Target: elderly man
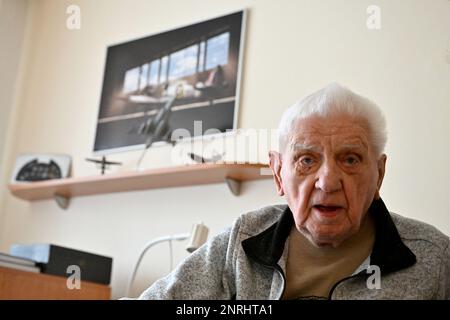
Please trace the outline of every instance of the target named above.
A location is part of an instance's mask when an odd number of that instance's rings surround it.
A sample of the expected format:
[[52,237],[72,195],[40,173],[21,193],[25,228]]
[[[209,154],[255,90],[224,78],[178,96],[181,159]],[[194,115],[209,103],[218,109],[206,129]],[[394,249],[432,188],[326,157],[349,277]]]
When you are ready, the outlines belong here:
[[450,255],[449,238],[433,227],[389,212],[379,194],[385,172],[386,156],[383,152],[386,141],[385,120],[379,108],[368,100],[336,84],[332,84],[302,100],[284,112],[279,128],[280,152],[270,152],[270,162],[278,194],[285,197],[287,205],[273,205],[242,215],[231,228],[216,236],[186,259],[172,273],[156,282],[141,295],[141,299],[450,299]]

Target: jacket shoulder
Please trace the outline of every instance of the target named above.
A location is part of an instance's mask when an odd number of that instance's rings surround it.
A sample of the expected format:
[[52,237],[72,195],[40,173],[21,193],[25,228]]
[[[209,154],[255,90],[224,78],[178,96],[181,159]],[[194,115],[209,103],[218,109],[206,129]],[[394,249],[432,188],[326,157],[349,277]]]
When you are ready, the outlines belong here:
[[418,241],[425,242],[443,251],[447,249],[449,245],[450,241],[449,237],[433,226],[424,222],[402,216],[396,213],[390,212],[392,218],[403,241]]
[[262,207],[258,209],[242,214],[239,219],[240,221],[240,232],[250,236],[257,234],[265,230],[278,221],[288,205],[284,204],[276,204]]

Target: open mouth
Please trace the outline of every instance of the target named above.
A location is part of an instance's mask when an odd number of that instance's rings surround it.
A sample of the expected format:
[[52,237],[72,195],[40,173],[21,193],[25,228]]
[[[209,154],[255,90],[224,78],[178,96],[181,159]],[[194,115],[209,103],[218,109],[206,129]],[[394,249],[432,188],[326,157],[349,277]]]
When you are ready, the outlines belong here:
[[342,206],[330,205],[315,205],[312,207],[321,213],[321,214],[330,215],[334,215],[338,213],[339,211],[340,210],[344,208]]
[[340,206],[336,206],[330,205],[332,206],[320,205],[315,205],[314,207],[318,209],[318,210],[325,211],[333,211],[343,208]]

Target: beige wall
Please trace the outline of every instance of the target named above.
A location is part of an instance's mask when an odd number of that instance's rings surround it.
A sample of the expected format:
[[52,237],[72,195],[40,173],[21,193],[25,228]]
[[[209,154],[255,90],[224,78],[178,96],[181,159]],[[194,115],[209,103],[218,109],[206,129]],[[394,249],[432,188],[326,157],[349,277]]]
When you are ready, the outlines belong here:
[[24,54],[25,31],[27,19],[28,0],[0,0],[0,181],[3,181],[0,185],[0,226],[4,225],[2,222],[4,215],[3,204],[6,193],[6,186],[3,182],[9,175],[9,168],[8,151],[15,142],[7,137],[12,137],[16,129],[14,125],[17,108],[13,107],[17,105],[20,94],[20,83],[21,58]]
[[[19,69],[19,65],[24,37],[24,33],[26,18],[27,0],[0,0],[0,92],[0,159],[3,159],[3,155],[6,143],[9,123],[10,123],[11,111],[17,95],[16,86],[18,79]],[[2,172],[0,169],[0,177]]]
[[22,46],[24,38],[24,33],[26,18],[27,0],[21,0],[15,1],[9,0],[0,0],[0,68],[1,72],[0,77],[0,111],[1,115],[0,120],[0,157],[4,153],[5,143],[11,111],[16,95],[16,86],[19,70],[19,65]]
[[[450,196],[450,153],[448,141],[450,134],[450,52],[450,2],[446,0],[365,1],[357,0],[284,1],[248,0],[212,1],[200,0],[132,1],[44,0],[30,2],[25,57],[21,65],[20,97],[15,106],[16,116],[9,132],[11,142],[2,158],[9,171],[17,154],[21,152],[55,152],[72,154],[73,160],[73,175],[78,176],[97,174],[97,170],[83,159],[91,155],[102,82],[106,46],[248,7],[249,15],[239,125],[243,128],[275,128],[283,109],[298,99],[332,81],[337,81],[370,98],[379,104],[385,112],[389,130],[387,174],[382,194],[390,209],[404,215],[431,223],[450,235],[450,216],[446,201]],[[241,197],[233,197],[223,184],[75,198],[67,211],[60,211],[52,201],[24,202],[4,192],[3,219],[1,227],[0,250],[7,251],[13,242],[50,242],[114,256],[113,297],[123,296],[126,279],[142,245],[153,237],[188,231],[194,221],[202,220],[211,227],[211,233],[217,233],[245,211],[267,204],[282,201],[275,194],[270,181],[246,183]],[[168,270],[168,246],[164,243],[147,254],[136,283],[135,294]],[[71,31],[65,28],[65,8],[71,4],[79,4],[82,16],[81,30]],[[151,150],[145,160],[148,167],[164,166],[170,160],[171,148],[162,147]],[[381,30],[371,31],[366,28],[366,9],[372,3],[381,7],[382,21]],[[132,170],[139,153],[130,152],[110,156],[114,160],[124,161],[125,165],[117,170]],[[176,262],[184,256],[183,244],[177,243],[175,253]]]

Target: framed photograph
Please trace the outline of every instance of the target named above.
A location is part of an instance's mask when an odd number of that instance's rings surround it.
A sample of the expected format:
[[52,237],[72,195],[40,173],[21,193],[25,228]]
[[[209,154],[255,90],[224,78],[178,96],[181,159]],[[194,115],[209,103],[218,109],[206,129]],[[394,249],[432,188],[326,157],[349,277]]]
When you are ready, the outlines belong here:
[[[148,137],[143,134],[150,122],[165,121],[167,128],[164,132],[165,136],[157,135],[152,143],[165,140],[177,129],[185,129],[192,137],[204,135],[207,130],[222,133],[235,130],[237,126],[237,118],[239,103],[239,92],[245,29],[246,11],[242,10],[234,13],[131,41],[114,45],[108,47],[94,147],[94,154],[103,154],[142,148]],[[194,122],[198,124],[194,131]],[[201,131],[197,126],[201,122]]]

